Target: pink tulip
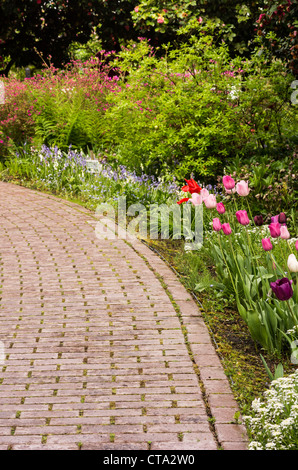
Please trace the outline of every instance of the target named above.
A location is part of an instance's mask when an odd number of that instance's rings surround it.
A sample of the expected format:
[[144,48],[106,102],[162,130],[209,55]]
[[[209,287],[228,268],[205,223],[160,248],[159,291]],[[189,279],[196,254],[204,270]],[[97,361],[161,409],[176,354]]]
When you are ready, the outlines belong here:
[[218,231],[220,231],[222,227],[221,223],[219,218],[214,218],[213,221],[213,230]]
[[211,209],[216,208],[217,203],[216,202],[216,196],[212,194],[211,194],[206,198],[205,197],[204,202],[206,206],[206,208]]
[[200,193],[200,195],[202,196],[203,202],[209,195],[209,191],[205,188],[203,188]]
[[272,238],[278,238],[281,234],[281,227],[279,223],[272,223],[267,227],[269,227],[270,233]]
[[250,221],[248,217],[247,212],[244,210],[240,210],[236,212],[236,216],[239,223],[243,225],[247,225],[251,222]]
[[233,178],[229,175],[227,175],[223,177],[223,184],[225,188],[225,189],[230,190],[234,188],[235,186],[235,182]]
[[266,239],[262,239],[262,245],[264,250],[267,251],[271,251],[273,248],[270,238],[264,238]]
[[231,228],[229,223],[226,223],[222,224],[222,229],[225,235],[230,235],[232,232]]
[[250,190],[248,186],[248,183],[243,180],[236,184],[236,189],[237,193],[241,196],[247,196],[249,194]]
[[192,193],[192,198],[190,200],[194,206],[197,206],[202,204],[202,198],[200,194],[196,193],[194,193],[193,195]]
[[288,239],[290,238],[290,234],[286,226],[282,225],[280,228],[280,235],[282,239]]
[[232,194],[236,193],[236,189],[234,186],[234,188],[230,190],[228,189],[226,189],[227,194]]
[[217,210],[219,214],[221,214],[225,213],[225,207],[223,203],[221,202],[217,204],[216,207]]
[[298,252],[298,239],[295,244],[295,248]]

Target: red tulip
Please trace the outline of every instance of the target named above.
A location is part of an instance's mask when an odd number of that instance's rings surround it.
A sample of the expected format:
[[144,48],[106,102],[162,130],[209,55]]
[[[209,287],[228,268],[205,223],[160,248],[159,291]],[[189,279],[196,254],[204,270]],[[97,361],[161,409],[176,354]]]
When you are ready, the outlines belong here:
[[188,184],[183,187],[182,186],[182,191],[186,192],[190,192],[191,194],[196,193],[200,193],[202,188],[193,180],[195,179],[191,179],[189,180],[185,180],[187,183]]
[[179,205],[185,202],[189,201],[190,198],[184,198],[179,201],[177,201],[177,205],[178,203]]

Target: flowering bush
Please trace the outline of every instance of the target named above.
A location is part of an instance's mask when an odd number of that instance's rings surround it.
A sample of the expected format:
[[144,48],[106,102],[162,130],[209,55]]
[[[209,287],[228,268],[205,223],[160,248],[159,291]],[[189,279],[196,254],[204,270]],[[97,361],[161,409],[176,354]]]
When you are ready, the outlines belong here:
[[244,416],[243,419],[246,423],[251,441],[249,445],[249,450],[297,450],[298,446],[298,369],[295,372],[287,377],[282,377],[272,381],[270,389],[264,392],[264,401],[258,398],[253,401],[251,409],[251,415]]
[[79,149],[95,148],[100,145],[103,134],[102,127],[100,123],[107,106],[106,99],[107,94],[114,92],[117,88],[118,77],[114,71],[114,76],[110,78],[111,67],[105,65],[105,61],[110,54],[103,51],[99,59],[90,59],[86,62],[72,61],[63,72],[49,64],[43,71],[44,72],[24,81],[8,78],[3,78],[6,91],[6,103],[0,107],[0,156],[7,156],[11,144],[21,145],[25,142],[33,142],[37,145],[57,146],[62,150],[67,150],[70,145]]
[[106,145],[114,147],[121,162],[140,171],[163,174],[167,171],[173,172],[181,181],[185,174],[193,173],[197,177],[202,177],[206,180],[223,169],[224,165],[239,156],[254,152],[258,148],[268,145],[282,145],[286,136],[295,133],[293,122],[293,111],[290,105],[290,89],[291,77],[284,77],[282,63],[278,61],[270,65],[258,57],[245,61],[230,58],[227,48],[224,44],[218,47],[213,44],[211,36],[206,35],[198,39],[193,38],[178,49],[165,47],[161,58],[156,58],[156,52],[147,41],[142,40],[122,50],[117,57],[115,63],[125,76],[125,81],[121,81],[121,91],[108,95],[110,105],[104,119]]

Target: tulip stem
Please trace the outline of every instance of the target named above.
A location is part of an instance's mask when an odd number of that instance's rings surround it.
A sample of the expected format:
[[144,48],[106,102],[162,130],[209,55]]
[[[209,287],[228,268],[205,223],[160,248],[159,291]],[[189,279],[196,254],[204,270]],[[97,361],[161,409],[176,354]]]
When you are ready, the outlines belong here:
[[233,255],[239,272],[243,285],[244,287],[244,280],[239,266],[238,261],[236,257],[236,253],[235,253],[231,240],[230,236],[229,238],[228,236],[230,244]]
[[289,301],[288,300],[286,301],[292,317],[294,321],[295,326],[297,323],[297,319],[293,311],[291,306],[290,305]]
[[227,262],[225,258],[221,242],[219,232],[218,234],[218,238],[220,247],[224,262],[227,267],[231,280],[235,293],[236,297],[237,295],[237,290],[231,273]]

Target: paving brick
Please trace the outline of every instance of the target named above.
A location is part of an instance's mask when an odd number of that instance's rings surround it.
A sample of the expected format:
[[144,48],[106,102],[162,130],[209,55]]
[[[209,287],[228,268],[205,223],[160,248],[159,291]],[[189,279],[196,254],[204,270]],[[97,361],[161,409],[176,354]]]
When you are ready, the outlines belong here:
[[[93,213],[82,207],[55,197],[6,183],[0,183],[0,282],[1,286],[0,313],[1,330],[0,339],[5,345],[5,361],[0,367],[0,449],[33,450],[214,450],[221,446],[227,449],[243,449],[247,439],[243,426],[231,424],[237,406],[201,313],[195,302],[166,264],[139,240],[101,240],[96,237],[95,229],[97,221]],[[161,276],[180,312],[180,318],[158,277]],[[209,408],[215,420],[215,428],[209,423]],[[182,331],[181,318],[186,329]],[[202,393],[200,380],[205,388]]]

